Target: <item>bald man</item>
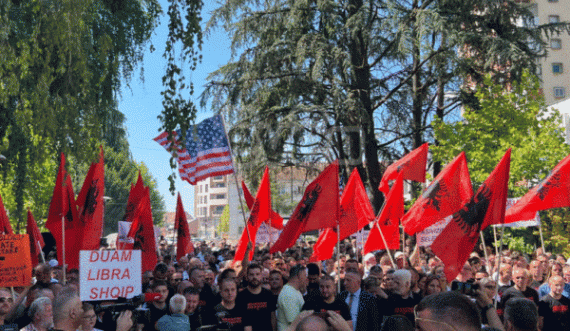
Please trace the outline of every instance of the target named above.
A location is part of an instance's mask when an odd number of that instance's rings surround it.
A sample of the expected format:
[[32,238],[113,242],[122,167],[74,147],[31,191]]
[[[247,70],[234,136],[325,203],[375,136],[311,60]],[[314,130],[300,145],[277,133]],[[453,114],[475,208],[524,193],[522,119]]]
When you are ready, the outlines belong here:
[[545,331],[552,330],[568,330],[570,327],[570,313],[569,308],[570,304],[570,300],[562,295],[565,283],[563,277],[555,275],[549,279],[550,293],[541,299],[539,303],[539,316],[540,314],[539,322],[542,327],[541,329]]

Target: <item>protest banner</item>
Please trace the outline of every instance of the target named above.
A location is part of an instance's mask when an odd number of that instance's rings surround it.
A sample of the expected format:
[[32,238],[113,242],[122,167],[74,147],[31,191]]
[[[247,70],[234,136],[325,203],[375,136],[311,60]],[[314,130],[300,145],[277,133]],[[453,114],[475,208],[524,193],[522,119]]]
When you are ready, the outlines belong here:
[[5,234],[0,236],[0,287],[12,287],[27,286],[31,283],[32,268],[29,238],[27,234]]
[[266,223],[262,223],[259,228],[256,237],[256,243],[259,244],[264,244],[268,243],[271,244],[277,241],[281,232],[280,230],[271,227],[267,224]]
[[438,235],[439,235],[452,219],[452,216],[448,216],[442,220],[418,233],[416,234],[417,245],[421,247],[427,247],[431,245]]
[[141,250],[93,250],[91,251],[80,251],[80,296],[82,301],[107,300],[114,300],[118,298],[131,298],[142,293],[141,280]]
[[[524,220],[516,222],[505,224],[495,224],[492,226],[499,227],[506,227],[517,228],[526,227],[539,226],[540,224],[540,217],[538,212],[537,211],[534,218],[530,220]],[[506,206],[506,210],[507,210],[522,198],[508,198],[507,201]]]

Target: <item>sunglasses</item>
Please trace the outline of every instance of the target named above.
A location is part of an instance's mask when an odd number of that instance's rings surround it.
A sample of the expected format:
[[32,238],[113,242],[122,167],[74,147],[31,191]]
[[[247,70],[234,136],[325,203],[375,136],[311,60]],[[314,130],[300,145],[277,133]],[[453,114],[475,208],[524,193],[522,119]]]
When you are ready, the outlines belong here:
[[14,301],[14,299],[10,297],[0,297],[0,303],[4,303],[8,302],[9,303],[13,303]]
[[418,317],[417,306],[414,306],[413,313],[414,311],[414,316],[416,328],[415,330],[423,330],[417,323],[418,321],[422,321],[430,323],[434,323],[438,324],[443,325],[450,329],[450,330],[457,331],[457,329],[451,325],[445,322],[435,320],[431,319],[422,318]]

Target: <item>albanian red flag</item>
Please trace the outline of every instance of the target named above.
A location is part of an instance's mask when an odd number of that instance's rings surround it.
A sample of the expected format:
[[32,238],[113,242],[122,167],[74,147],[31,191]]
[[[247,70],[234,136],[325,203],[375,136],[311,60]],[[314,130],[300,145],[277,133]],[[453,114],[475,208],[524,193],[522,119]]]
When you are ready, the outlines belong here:
[[431,250],[440,258],[445,265],[445,273],[448,281],[453,280],[464,265],[478,240],[480,232],[490,225],[503,223],[505,214],[510,165],[511,148],[505,154],[497,166],[467,204],[460,210],[454,214],[452,219],[443,231],[434,241],[431,246]]
[[[75,224],[79,221],[71,179],[65,169],[65,155],[61,153],[60,164],[53,193],[47,220],[45,226],[52,234],[56,242],[58,260],[61,265],[67,264],[72,268],[77,267],[79,258],[78,241],[81,240],[81,234],[79,230],[79,226]],[[63,236],[62,227],[65,229],[65,236]],[[72,267],[70,261],[75,261]],[[65,260],[63,257],[65,251]]]
[[[125,213],[122,219],[123,222],[133,222],[134,213],[140,201],[143,197],[145,193],[145,188],[142,177],[139,170],[137,181],[135,185],[131,184],[131,188],[127,202]],[[123,238],[117,237],[116,244],[117,249],[133,249],[133,244],[128,242]],[[121,232],[119,230],[119,235]]]
[[30,210],[28,208],[27,220],[27,224],[26,228],[30,241],[31,261],[34,266],[39,263],[39,256],[42,252],[42,249],[45,245],[44,241],[38,228],[35,220]]
[[537,211],[553,208],[570,207],[570,154],[560,162],[543,181],[528,192],[514,205],[506,211],[505,219],[505,223],[510,223],[522,220],[528,220],[534,218]]
[[2,200],[1,195],[0,197],[0,234],[13,234],[13,231]]
[[149,192],[149,188],[145,186],[143,198],[139,202],[135,210],[132,224],[127,237],[134,238],[134,249],[141,249],[142,272],[155,270],[154,269],[157,262],[156,249],[156,245]]
[[403,175],[403,180],[412,180],[418,182],[425,182],[426,165],[429,146],[428,143],[424,143],[423,145],[410,152],[399,160],[389,166],[386,170],[383,175],[378,189],[386,195],[389,191],[388,181],[397,179],[399,172]]
[[182,257],[189,253],[194,251],[190,236],[188,223],[181,199],[180,195],[178,192],[177,205],[175,219],[175,230],[177,230],[177,262]]
[[[385,204],[377,220],[371,229],[366,242],[363,248],[363,255],[375,250],[386,249],[398,249],[400,241],[399,230],[399,223],[404,214],[404,203],[403,180],[402,175],[400,175],[387,195]],[[382,231],[382,233],[387,244],[385,244],[379,229],[379,227]]]
[[279,238],[271,248],[269,253],[282,252],[293,246],[295,242],[302,233],[314,230],[321,229],[332,228],[336,227],[339,219],[339,197],[338,160],[330,165],[312,182],[307,186],[302,199],[291,216]]
[[[354,168],[342,194],[340,204],[340,221],[339,225],[340,231],[340,240],[343,240],[360,230],[374,220],[374,212],[358,171]],[[335,245],[337,244],[338,236],[335,228],[331,228],[323,231],[313,249],[312,261],[319,261],[329,259],[332,257]]]
[[[266,167],[253,205],[247,222],[247,226],[244,230],[236,248],[234,259],[234,261],[242,261],[244,258],[248,243],[251,238],[252,245],[255,246],[256,240],[256,235],[260,225],[268,220],[272,216],[271,201],[270,180],[268,167]],[[251,248],[248,258],[249,262],[253,258],[254,250]]]
[[80,250],[97,250],[100,246],[100,241],[103,231],[104,203],[104,156],[102,146],[100,150],[99,162],[91,165],[84,182],[82,188],[77,197],[76,202],[78,207],[79,221],[79,225],[81,233]]
[[[283,219],[278,213],[273,210],[271,210],[271,217],[265,221],[271,227],[279,230],[283,229]],[[249,210],[251,210],[255,201],[255,200],[251,194],[245,183],[242,180],[242,188],[244,193],[244,197]]]
[[436,223],[446,217],[456,212],[472,198],[473,192],[466,160],[465,153],[461,152],[454,160],[445,167],[417,200],[404,217],[402,221],[406,234],[413,235]]

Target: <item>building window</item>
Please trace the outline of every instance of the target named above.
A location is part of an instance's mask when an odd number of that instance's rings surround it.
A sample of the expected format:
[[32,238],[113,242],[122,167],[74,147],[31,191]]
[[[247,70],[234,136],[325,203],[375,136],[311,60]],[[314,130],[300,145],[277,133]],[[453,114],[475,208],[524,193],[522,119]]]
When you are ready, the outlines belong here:
[[217,181],[222,180],[223,180],[223,176],[214,176],[213,179]]
[[563,64],[561,63],[552,63],[552,72],[556,74],[563,73]]
[[207,204],[208,198],[207,196],[204,196],[204,204]]
[[559,49],[563,48],[561,46],[561,40],[559,39],[551,39],[550,45],[552,49]]
[[559,2],[557,1],[559,0],[548,0],[548,2],[555,3]]
[[215,206],[214,210],[213,211],[213,215],[220,215],[222,214],[225,207],[225,206],[221,205],[223,206]]
[[208,184],[206,184],[205,187],[205,193],[209,192],[208,191]]
[[226,187],[225,183],[221,182],[223,183],[215,183],[213,184],[213,188],[222,188]]
[[226,197],[226,195],[224,194],[213,194],[212,196],[211,194],[211,199],[225,199]]
[[207,207],[203,207],[201,208],[202,210],[201,215],[203,216],[207,216]]
[[564,98],[565,96],[565,88],[563,87],[554,87],[554,97],[558,99],[560,98]]
[[549,15],[549,23],[558,23],[560,22],[560,18],[559,15]]

